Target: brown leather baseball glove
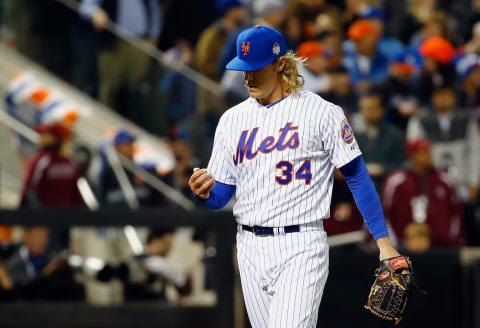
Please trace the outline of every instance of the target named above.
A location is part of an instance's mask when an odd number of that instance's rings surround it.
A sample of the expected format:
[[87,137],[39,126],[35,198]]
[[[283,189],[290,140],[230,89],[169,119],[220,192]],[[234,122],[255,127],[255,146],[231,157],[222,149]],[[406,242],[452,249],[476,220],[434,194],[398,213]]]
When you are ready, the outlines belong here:
[[392,258],[386,259],[380,262],[380,266],[376,270],[375,274],[376,278],[371,288],[367,304],[365,308],[380,318],[387,320],[394,320],[396,325],[400,322],[412,288],[413,278],[413,270],[409,258],[404,256],[400,256]]

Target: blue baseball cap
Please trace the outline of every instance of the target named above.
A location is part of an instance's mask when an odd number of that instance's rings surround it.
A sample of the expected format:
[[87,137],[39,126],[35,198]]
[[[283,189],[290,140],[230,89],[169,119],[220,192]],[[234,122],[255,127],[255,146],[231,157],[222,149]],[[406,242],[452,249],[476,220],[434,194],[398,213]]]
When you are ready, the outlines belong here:
[[374,6],[367,6],[359,15],[360,18],[363,19],[375,19],[384,21],[385,20],[385,16],[384,12],[381,8]]
[[266,26],[256,25],[245,30],[240,33],[237,39],[237,56],[226,65],[226,69],[240,71],[253,71],[258,70],[268,65],[278,58],[282,56],[287,52],[285,39],[283,37],[281,33],[274,29]]
[[468,54],[461,57],[456,58],[454,62],[455,62],[457,75],[462,80],[466,78],[469,74],[475,70],[480,68],[480,56],[479,56],[475,54]]
[[129,143],[135,141],[135,136],[129,132],[125,130],[121,130],[119,131],[118,131],[113,140],[114,145],[115,144],[124,143]]

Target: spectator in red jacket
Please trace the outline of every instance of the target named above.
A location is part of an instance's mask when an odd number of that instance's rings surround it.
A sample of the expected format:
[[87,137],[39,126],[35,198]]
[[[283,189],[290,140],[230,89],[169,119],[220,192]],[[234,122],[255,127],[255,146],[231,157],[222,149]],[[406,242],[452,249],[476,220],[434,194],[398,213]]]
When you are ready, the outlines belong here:
[[460,246],[464,243],[463,212],[462,204],[457,194],[455,186],[447,173],[433,168],[429,142],[424,139],[415,139],[407,143],[406,150],[410,165],[410,168],[394,171],[385,181],[382,196],[384,207],[385,215],[392,229],[400,244],[405,244],[405,235],[407,226],[412,223],[426,223],[430,229],[432,246]]
[[65,146],[71,136],[71,131],[69,127],[61,123],[55,123],[46,125],[39,125],[36,129],[40,134],[40,151],[33,159],[28,169],[21,196],[20,207],[28,208],[47,207],[71,207],[83,205],[83,201],[77,187],[76,183],[81,174],[81,168],[64,154]]

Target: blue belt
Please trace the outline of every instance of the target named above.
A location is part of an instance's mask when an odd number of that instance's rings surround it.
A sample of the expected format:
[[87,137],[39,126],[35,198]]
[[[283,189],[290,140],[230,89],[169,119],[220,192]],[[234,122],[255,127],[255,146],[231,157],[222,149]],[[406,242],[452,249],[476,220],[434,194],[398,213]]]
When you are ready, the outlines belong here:
[[294,225],[282,227],[281,228],[265,227],[254,226],[252,227],[246,225],[242,225],[242,229],[253,233],[258,236],[262,236],[275,235],[274,230],[278,229],[282,229],[285,233],[299,232],[301,230],[300,229],[299,225]]

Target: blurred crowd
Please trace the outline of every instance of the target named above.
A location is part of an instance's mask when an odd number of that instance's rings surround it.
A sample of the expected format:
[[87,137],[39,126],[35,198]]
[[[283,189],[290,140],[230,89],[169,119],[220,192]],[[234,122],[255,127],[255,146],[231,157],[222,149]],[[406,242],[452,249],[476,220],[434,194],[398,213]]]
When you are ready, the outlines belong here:
[[[200,302],[211,303],[208,291],[212,288],[205,283],[215,275],[216,270],[204,250],[209,246],[215,247],[215,236],[206,236],[203,231],[190,231],[188,236],[176,242],[177,254],[172,257],[171,252],[177,233],[174,229],[104,227],[92,228],[52,227],[39,226],[27,227],[0,226],[0,302],[23,301],[88,301],[94,304],[119,304],[126,301],[151,301],[177,303],[193,293],[192,280],[196,285],[195,297],[201,294]],[[87,208],[94,211],[99,207],[120,210],[125,209],[177,207],[164,194],[147,182],[143,176],[124,169],[117,161],[110,159],[109,148],[115,154],[133,162],[138,144],[136,135],[126,129],[120,129],[94,151],[73,140],[75,121],[70,112],[62,120],[34,125],[39,137],[36,145],[18,138],[20,159],[25,163],[25,176],[18,206],[22,209],[57,208]],[[189,158],[177,155],[175,168],[166,172],[160,171],[156,162],[141,161],[140,167],[153,176],[180,193],[189,196],[186,185],[191,170]],[[169,143],[174,154],[187,154],[184,143],[178,140]],[[197,271],[206,265],[209,269],[209,276]],[[133,192],[130,196],[125,184],[129,185]]]
[[[413,251],[423,252],[431,247],[458,247],[464,245],[477,245],[479,232],[478,192],[480,173],[479,159],[480,151],[478,84],[477,78],[480,74],[480,50],[476,45],[480,29],[480,1],[385,1],[363,0],[347,1],[309,0],[277,1],[273,0],[258,0],[248,4],[238,1],[216,1],[223,15],[202,32],[194,48],[193,65],[204,74],[221,83],[227,104],[232,105],[248,97],[241,72],[225,71],[224,66],[235,54],[235,39],[241,29],[254,24],[268,25],[283,32],[291,49],[307,60],[301,71],[305,88],[342,107],[352,124],[370,174],[383,201],[388,225],[394,242]],[[331,235],[362,229],[363,223],[341,174],[336,172],[331,219],[324,222],[326,229]]]
[[[218,119],[225,110],[248,97],[242,73],[225,70],[225,64],[236,55],[235,40],[242,29],[257,24],[271,26],[284,34],[290,48],[306,61],[301,70],[305,88],[342,107],[352,124],[370,174],[381,197],[391,237],[397,245],[413,252],[424,252],[432,247],[480,246],[480,204],[478,192],[480,180],[480,0],[217,0],[203,1],[197,15],[205,18],[191,21],[188,27],[166,24],[184,15],[188,7],[166,0],[126,1],[78,0],[79,11],[75,12],[56,1],[3,0],[2,5],[3,38],[11,45],[133,122],[160,137],[166,137],[178,164],[171,172],[160,172],[147,164],[144,168],[189,197],[188,178],[194,163],[206,165]],[[76,185],[78,177],[88,175],[91,154],[83,148],[76,149],[67,156],[63,151],[70,136],[68,120],[58,124],[37,125],[36,129],[41,134],[40,151],[27,154],[26,177],[20,205],[25,207],[86,206]],[[366,229],[342,175],[336,171],[330,220],[325,220],[325,229],[331,235]],[[115,205],[128,203],[106,154],[99,149],[99,169],[93,181],[96,196],[102,205]],[[134,174],[126,173],[142,206],[172,206],[166,198]],[[120,128],[108,142],[118,153],[132,160],[137,136]],[[220,94],[197,84],[173,67],[190,67],[219,85]],[[163,52],[161,65],[131,44],[130,40],[139,40]],[[100,276],[102,280],[129,275],[125,264],[109,268]],[[39,234],[48,235],[65,248],[65,232],[39,230]],[[38,260],[33,250],[31,260],[35,272],[47,270],[49,261]],[[13,283],[0,265],[0,285],[5,289]],[[182,275],[180,290],[189,290],[188,279]],[[18,249],[29,249],[27,229],[24,245]],[[53,196],[50,191],[60,188],[65,192]],[[112,35],[114,28],[123,38]]]

